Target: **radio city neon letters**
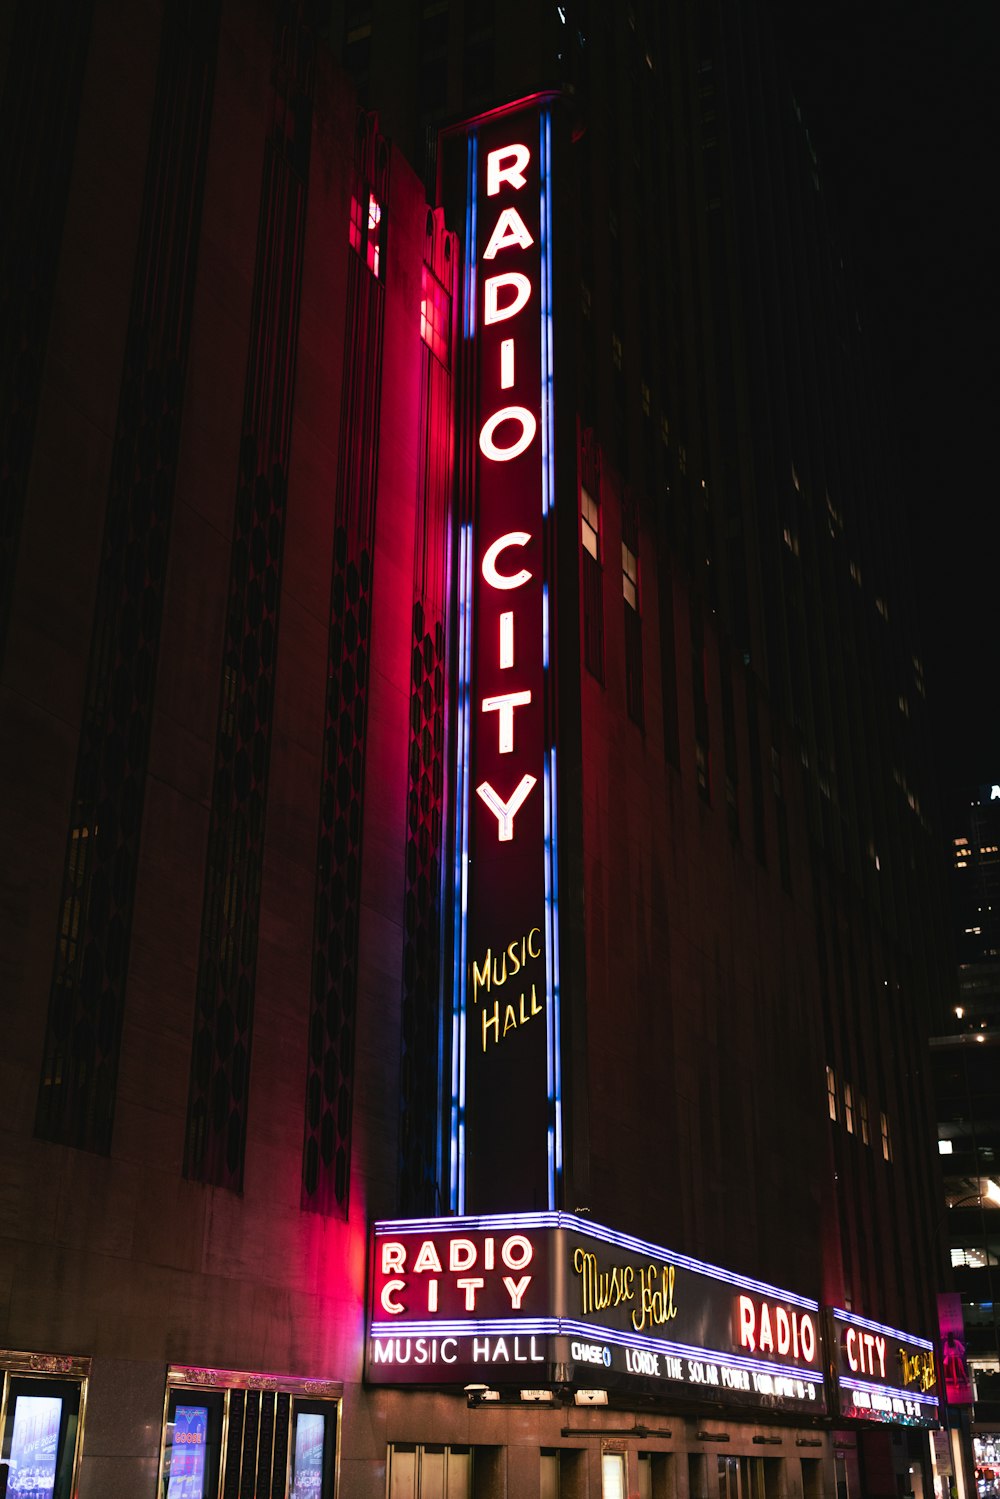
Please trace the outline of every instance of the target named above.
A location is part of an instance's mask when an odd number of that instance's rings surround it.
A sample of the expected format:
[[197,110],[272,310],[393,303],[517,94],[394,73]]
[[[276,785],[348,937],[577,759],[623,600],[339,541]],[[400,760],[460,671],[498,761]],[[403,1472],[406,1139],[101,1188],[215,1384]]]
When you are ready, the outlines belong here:
[[[477,441],[483,458],[492,463],[506,463],[524,454],[536,439],[538,429],[536,415],[524,405],[500,405],[484,418]],[[488,325],[515,319],[529,305],[533,290],[531,278],[522,271],[502,269],[484,279],[484,323]],[[482,556],[481,575],[488,588],[514,592],[534,576],[528,567],[501,570],[501,559],[510,549],[528,547],[533,537],[526,531],[512,531],[491,539]],[[505,185],[518,192],[528,184],[525,172],[533,157],[528,146],[515,142],[487,153],[486,169],[487,197],[495,197]],[[477,795],[496,818],[498,842],[513,841],[515,816],[537,783],[537,777],[525,771],[510,794],[504,796],[486,779],[476,787]],[[482,715],[497,714],[498,752],[504,756],[515,752],[515,711],[532,703],[531,689],[516,689],[483,697],[480,706]],[[515,207],[505,207],[500,211],[481,258],[491,262],[500,254],[524,251],[535,242]],[[498,662],[502,671],[515,667],[515,611],[511,608],[500,615]],[[500,392],[514,387],[516,366],[516,335],[500,340],[498,383]]]
[[[848,1327],[845,1338],[845,1349],[848,1363],[852,1371],[874,1375],[878,1374],[882,1379],[886,1377],[885,1357],[886,1339],[868,1332],[863,1332],[853,1327]],[[878,1368],[874,1361],[877,1354]]]
[[763,1352],[800,1358],[809,1364],[815,1360],[817,1349],[816,1331],[812,1316],[808,1312],[789,1309],[779,1304],[774,1305],[762,1300],[759,1305],[746,1294],[738,1297],[739,1343],[752,1353],[759,1349]]
[[[422,1241],[408,1270],[407,1265],[407,1245],[401,1241],[387,1240],[380,1246],[380,1271],[387,1276],[379,1291],[380,1308],[390,1316],[400,1316],[414,1309],[400,1299],[402,1294],[423,1288],[423,1304],[430,1315],[439,1312],[440,1277],[445,1274],[454,1275],[454,1288],[462,1293],[464,1309],[469,1312],[476,1311],[477,1294],[487,1286],[486,1273],[497,1270],[497,1242],[491,1235],[479,1246],[469,1238],[455,1237],[440,1246],[431,1239]],[[522,1271],[534,1257],[534,1246],[526,1236],[512,1233],[499,1244],[499,1258],[501,1265],[514,1272]],[[501,1282],[509,1298],[512,1311],[521,1310],[524,1297],[532,1281],[532,1274],[521,1274],[515,1279],[514,1275],[501,1275]],[[460,1273],[474,1268],[482,1269],[483,1274],[469,1275]],[[416,1276],[427,1278],[416,1282]]]

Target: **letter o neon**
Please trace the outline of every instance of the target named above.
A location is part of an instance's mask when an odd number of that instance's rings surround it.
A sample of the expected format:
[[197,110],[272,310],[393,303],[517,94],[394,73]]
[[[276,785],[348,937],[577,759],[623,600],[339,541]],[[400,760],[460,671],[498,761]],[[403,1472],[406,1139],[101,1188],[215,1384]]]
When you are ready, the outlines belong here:
[[531,1243],[525,1236],[517,1234],[509,1237],[505,1240],[501,1250],[501,1256],[505,1265],[512,1269],[520,1269],[529,1264],[533,1256],[533,1247]]
[[803,1316],[800,1322],[800,1340],[803,1356],[807,1362],[813,1362],[816,1350],[815,1331],[812,1319],[808,1314]]
[[[500,409],[491,415],[483,425],[479,438],[479,447],[484,456],[492,461],[503,462],[516,458],[528,448],[536,435],[537,426],[535,416],[523,406],[509,406]],[[493,435],[497,427],[507,420],[519,422],[521,426],[521,435],[511,446],[503,448],[497,446],[493,439]]]

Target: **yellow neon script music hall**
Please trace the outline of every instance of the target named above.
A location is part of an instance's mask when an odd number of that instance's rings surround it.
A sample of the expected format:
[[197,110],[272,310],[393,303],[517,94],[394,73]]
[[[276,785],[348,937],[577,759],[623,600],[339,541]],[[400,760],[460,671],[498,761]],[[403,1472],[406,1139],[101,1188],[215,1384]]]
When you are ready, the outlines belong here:
[[[471,974],[474,1003],[479,1004],[479,991],[499,988],[527,967],[527,961],[541,957],[541,930],[536,925],[527,933],[511,942],[495,956],[489,947],[481,963],[471,962]],[[530,989],[523,989],[516,1002],[506,1002],[502,1016],[500,999],[493,1000],[492,1008],[485,1002],[482,1009],[482,1048],[485,1053],[489,1041],[497,1044],[510,1033],[544,1011],[544,998],[539,1002],[536,983],[532,982]]]

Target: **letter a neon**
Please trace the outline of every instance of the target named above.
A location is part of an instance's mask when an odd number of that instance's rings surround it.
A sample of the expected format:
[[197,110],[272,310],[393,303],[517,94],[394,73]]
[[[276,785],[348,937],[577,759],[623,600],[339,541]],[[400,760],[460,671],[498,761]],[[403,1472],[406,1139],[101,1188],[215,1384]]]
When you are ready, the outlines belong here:
[[486,780],[477,787],[477,793],[498,820],[498,841],[511,841],[513,837],[513,819],[536,783],[536,777],[525,774],[506,803]]
[[502,211],[495,226],[483,255],[483,259],[492,260],[500,250],[515,246],[525,249],[531,246],[534,242],[530,232],[515,208],[507,208]]

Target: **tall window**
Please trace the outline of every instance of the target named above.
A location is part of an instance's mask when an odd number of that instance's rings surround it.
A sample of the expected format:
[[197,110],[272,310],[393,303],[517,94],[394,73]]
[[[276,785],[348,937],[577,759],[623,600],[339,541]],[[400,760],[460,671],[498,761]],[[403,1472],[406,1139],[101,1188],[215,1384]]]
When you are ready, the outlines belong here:
[[626,696],[629,717],[642,728],[644,722],[644,708],[642,634],[639,593],[638,532],[638,517],[637,506],[630,495],[625,495],[622,509],[622,582],[624,605]]
[[852,1087],[849,1082],[845,1082],[844,1087],[844,1120],[848,1132],[854,1134],[854,1116],[853,1093]]
[[694,714],[696,773],[699,794],[705,802],[711,802],[711,789],[709,727],[706,672],[704,625],[700,603],[692,597],[689,608],[693,706]]
[[826,1066],[826,1077],[828,1100],[828,1112],[831,1120],[836,1121],[838,1117],[838,1100],[835,1074],[831,1066]]
[[885,1160],[891,1163],[893,1158],[888,1119],[885,1112],[880,1112],[881,1135],[882,1153]]
[[600,512],[598,500],[586,487],[581,486],[582,595],[583,611],[584,657],[586,668],[603,684],[604,677],[603,570],[601,564]]
[[730,837],[735,843],[739,838],[738,775],[738,764],[732,679],[728,660],[721,658],[720,663],[720,677],[723,724],[723,741],[727,819]]

